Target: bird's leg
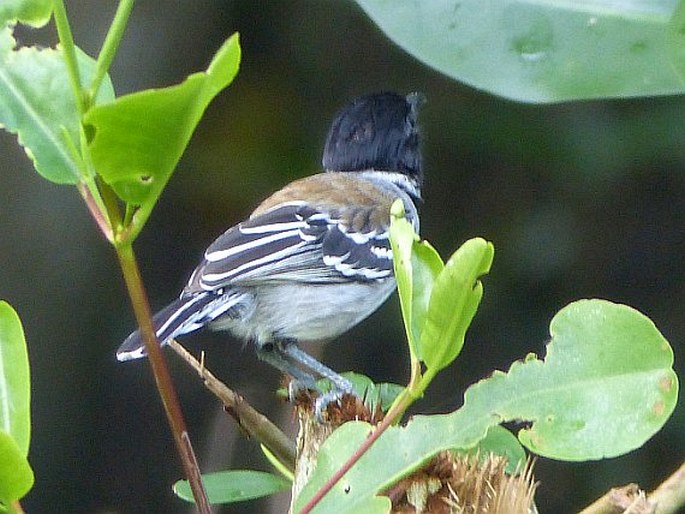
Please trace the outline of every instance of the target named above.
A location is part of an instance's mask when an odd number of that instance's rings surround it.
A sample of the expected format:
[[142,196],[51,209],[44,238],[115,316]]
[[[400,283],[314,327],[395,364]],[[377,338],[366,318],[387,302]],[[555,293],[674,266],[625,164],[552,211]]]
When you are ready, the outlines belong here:
[[320,376],[329,380],[334,386],[330,391],[321,393],[316,399],[314,407],[314,412],[317,419],[321,421],[324,419],[323,414],[330,403],[337,402],[341,399],[344,394],[355,394],[352,383],[348,380],[335,372],[300,349],[294,341],[286,341],[280,344],[280,348],[284,355]]
[[302,370],[287,359],[282,349],[280,344],[269,342],[270,343],[257,344],[257,357],[285,374],[289,375],[294,378],[289,387],[289,398],[292,400],[299,389],[316,389],[315,378],[309,373]]
[[313,373],[329,380],[334,386],[332,390],[323,393],[316,399],[314,411],[317,418],[322,419],[322,414],[330,402],[336,402],[345,394],[355,394],[352,383],[312,357],[298,347],[295,341],[288,340],[258,345],[257,350],[258,357],[284,373],[291,375],[294,379],[289,388],[289,397],[293,399],[298,387],[317,389],[313,376],[295,365],[296,362]]
[[284,355],[295,361],[316,374],[331,381],[336,389],[344,393],[349,393],[353,394],[353,386],[351,382],[323,364],[299,348],[294,341],[285,341],[279,345]]

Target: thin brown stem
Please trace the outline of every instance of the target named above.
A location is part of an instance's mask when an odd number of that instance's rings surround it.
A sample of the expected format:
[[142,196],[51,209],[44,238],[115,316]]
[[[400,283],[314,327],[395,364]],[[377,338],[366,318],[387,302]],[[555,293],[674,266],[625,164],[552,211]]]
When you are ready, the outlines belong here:
[[629,484],[622,487],[613,488],[600,498],[584,509],[579,514],[654,514],[655,510],[655,506],[647,499],[643,491],[639,489],[638,484]]
[[90,189],[83,183],[77,184],[77,188],[83,199],[89,211],[99,228],[108,241],[113,242],[113,238],[114,238],[112,229],[108,221],[104,216],[95,199]]
[[157,386],[186,476],[189,482],[198,510],[202,514],[211,514],[209,502],[202,482],[198,464],[195,456],[175,390],[165,361],[154,331],[149,304],[131,244],[115,245],[123,274],[148,357]]
[[657,505],[656,514],[674,514],[681,511],[685,506],[685,461],[674,473],[661,484],[648,497],[651,502]]
[[663,482],[649,495],[645,495],[636,484],[631,484],[621,487],[614,488],[580,512],[578,514],[620,514],[629,513],[678,514],[685,506],[685,461],[676,471]]
[[296,452],[295,443],[265,416],[252,407],[244,398],[233,391],[217,378],[200,362],[192,355],[177,341],[172,340],[170,346],[187,363],[195,370],[203,381],[207,389],[213,393],[223,404],[225,408],[234,418],[247,435],[267,447],[286,468],[293,471],[295,466]]

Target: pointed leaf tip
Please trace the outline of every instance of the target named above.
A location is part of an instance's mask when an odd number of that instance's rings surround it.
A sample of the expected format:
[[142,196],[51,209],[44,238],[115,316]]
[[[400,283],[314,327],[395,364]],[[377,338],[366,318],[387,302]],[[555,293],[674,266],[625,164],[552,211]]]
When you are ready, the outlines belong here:
[[238,34],[234,34],[222,46],[215,55],[207,71],[193,74],[180,84],[164,88],[147,90],[123,96],[110,103],[92,109],[86,114],[84,122],[92,126],[94,134],[91,144],[91,154],[98,172],[125,202],[151,209],[164,188],[175,168],[204,112],[213,98],[231,83],[238,71],[241,53]]

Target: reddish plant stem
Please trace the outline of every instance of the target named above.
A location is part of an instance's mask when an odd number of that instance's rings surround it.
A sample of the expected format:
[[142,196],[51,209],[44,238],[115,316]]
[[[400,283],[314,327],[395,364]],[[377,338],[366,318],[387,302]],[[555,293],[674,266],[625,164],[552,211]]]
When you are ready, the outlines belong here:
[[332,489],[342,478],[359,460],[381,436],[406,410],[412,402],[412,394],[405,390],[405,393],[401,400],[396,403],[376,427],[376,428],[348,459],[316,493],[304,507],[300,510],[299,514],[309,514],[316,506]]
[[102,212],[96,203],[91,192],[84,183],[79,183],[76,187],[81,195],[91,215],[97,224],[99,229],[109,242],[113,242],[113,233],[110,222],[105,218]]
[[116,245],[117,254],[135,314],[146,349],[148,357],[157,386],[186,476],[189,482],[198,510],[202,514],[212,514],[205,489],[202,483],[199,467],[191,443],[177,396],[163,355],[155,334],[149,304],[131,244]]

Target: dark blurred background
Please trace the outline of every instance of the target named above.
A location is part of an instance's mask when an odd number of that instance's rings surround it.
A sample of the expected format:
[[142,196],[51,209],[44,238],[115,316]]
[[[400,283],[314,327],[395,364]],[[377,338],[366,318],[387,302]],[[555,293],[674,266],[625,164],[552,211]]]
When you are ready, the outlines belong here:
[[[177,294],[207,244],[277,187],[318,170],[327,125],[339,107],[356,95],[378,90],[423,91],[429,100],[421,115],[427,178],[421,232],[446,256],[467,238],[482,235],[495,243],[496,255],[492,271],[485,280],[485,296],[458,363],[441,374],[416,409],[425,412],[446,412],[459,406],[465,386],[531,351],[542,352],[553,313],[574,299],[597,296],[634,306],[652,318],[674,347],[679,375],[684,377],[685,217],[685,97],[533,106],[515,104],[469,89],[425,67],[389,42],[352,2],[176,0],[162,3],[142,0],[136,4],[122,47],[111,71],[117,94],[179,82],[189,73],[204,69],[223,39],[240,30],[244,57],[238,77],[210,106],[136,247],[153,307],[161,307]],[[183,513],[191,510],[170,492],[181,471],[146,361],[118,365],[113,352],[135,325],[114,255],[96,229],[76,191],[41,180],[12,136],[0,131],[0,295],[15,307],[24,321],[33,373],[33,434],[30,459],[36,473],[36,486],[23,503],[27,513]],[[537,460],[538,504],[542,513],[574,512],[613,486],[635,481],[648,490],[670,473],[685,455],[685,409],[681,406],[662,431],[642,448],[618,459],[580,464]],[[192,373],[168,354],[203,471],[245,467],[269,470],[254,441],[245,440]],[[333,369],[362,371],[378,381],[407,381],[407,358],[395,296],[378,314],[322,350],[322,357]],[[207,350],[207,366],[292,433],[295,428],[289,413],[271,394],[280,381],[277,373],[257,361],[252,350],[219,334],[203,333],[186,339],[190,348]],[[67,1],[77,43],[93,56],[97,53],[116,2]],[[223,509],[235,513],[285,512],[287,494],[272,503],[265,501]],[[28,41],[55,42],[50,29],[20,34]]]

